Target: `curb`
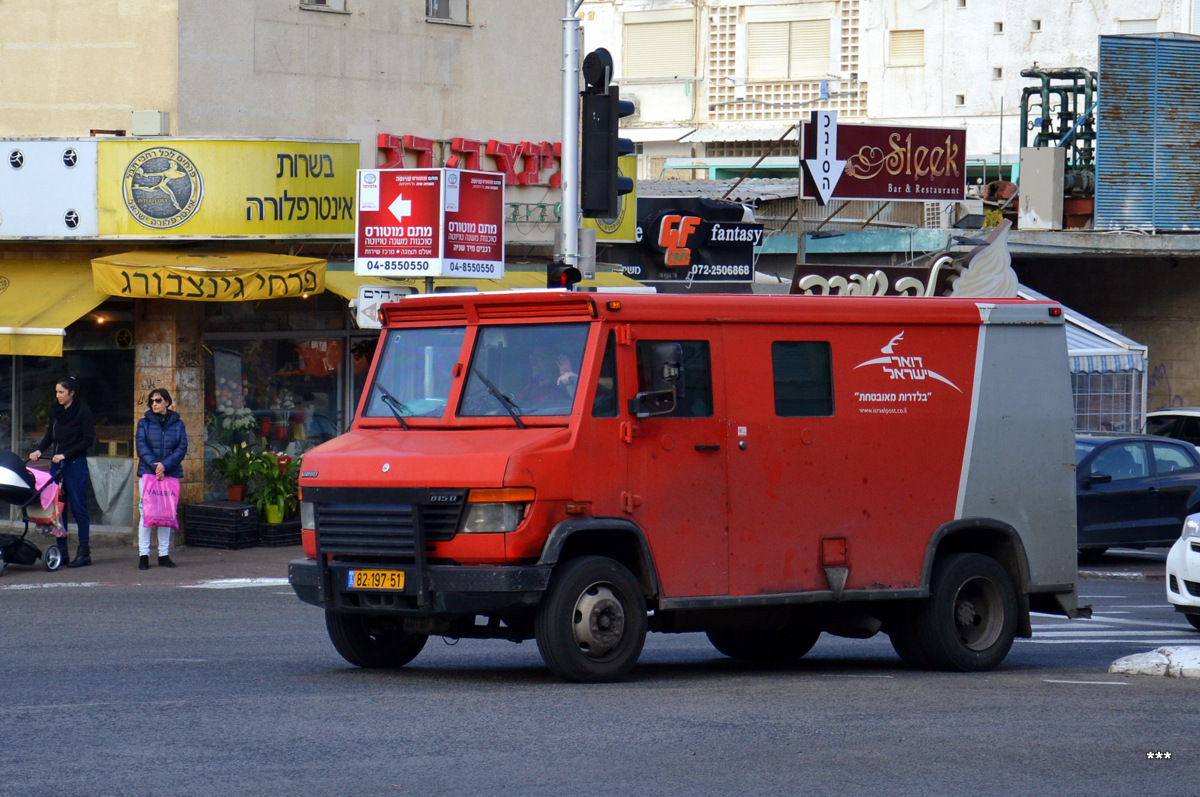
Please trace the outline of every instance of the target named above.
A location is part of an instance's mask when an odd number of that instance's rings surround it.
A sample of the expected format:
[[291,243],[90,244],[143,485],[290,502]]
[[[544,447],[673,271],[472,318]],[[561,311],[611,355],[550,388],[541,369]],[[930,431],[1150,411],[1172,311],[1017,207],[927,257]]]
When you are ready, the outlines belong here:
[[1171,646],[1158,648],[1150,652],[1128,656],[1114,661],[1110,666],[1108,672],[1116,674],[1162,676],[1184,678],[1200,678],[1200,646]]

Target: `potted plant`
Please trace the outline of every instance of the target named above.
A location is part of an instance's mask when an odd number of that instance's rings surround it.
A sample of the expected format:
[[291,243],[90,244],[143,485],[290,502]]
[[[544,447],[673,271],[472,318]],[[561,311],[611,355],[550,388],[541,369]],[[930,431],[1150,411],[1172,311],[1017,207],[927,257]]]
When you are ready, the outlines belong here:
[[300,469],[300,459],[295,459],[264,450],[254,457],[247,489],[257,506],[260,519],[268,523],[280,523],[296,514],[299,508],[298,491],[298,477]]
[[245,488],[254,472],[254,464],[256,457],[245,442],[228,444],[217,444],[210,447],[218,454],[212,461],[213,468],[227,484],[229,501],[241,501],[244,497]]

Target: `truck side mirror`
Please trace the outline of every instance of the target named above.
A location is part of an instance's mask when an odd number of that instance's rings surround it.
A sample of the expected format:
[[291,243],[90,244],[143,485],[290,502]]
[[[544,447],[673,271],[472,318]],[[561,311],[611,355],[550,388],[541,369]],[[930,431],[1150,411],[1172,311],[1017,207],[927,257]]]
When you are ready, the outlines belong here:
[[672,413],[676,408],[678,400],[683,397],[683,352],[681,343],[662,342],[653,344],[650,349],[648,374],[650,378],[649,390],[639,391],[629,402],[629,412],[639,418]]

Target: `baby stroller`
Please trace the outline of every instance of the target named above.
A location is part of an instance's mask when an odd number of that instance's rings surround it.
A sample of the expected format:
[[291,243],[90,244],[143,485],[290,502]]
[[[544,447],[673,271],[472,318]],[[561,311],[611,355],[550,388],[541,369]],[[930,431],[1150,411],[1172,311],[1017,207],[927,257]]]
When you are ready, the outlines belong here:
[[43,551],[33,542],[27,539],[31,521],[42,535],[52,534],[56,537],[65,537],[66,531],[61,521],[63,505],[59,497],[59,477],[53,478],[43,470],[31,471],[20,457],[9,451],[0,451],[0,502],[12,504],[20,507],[24,530],[20,536],[0,532],[0,574],[10,564],[33,565],[41,558],[47,571],[55,571],[63,565],[65,557],[56,543]]

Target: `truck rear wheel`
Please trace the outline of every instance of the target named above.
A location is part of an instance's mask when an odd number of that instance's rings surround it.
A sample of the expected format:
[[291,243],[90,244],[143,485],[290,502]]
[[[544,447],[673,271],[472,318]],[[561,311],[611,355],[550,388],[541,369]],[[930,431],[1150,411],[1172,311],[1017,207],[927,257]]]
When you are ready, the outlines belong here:
[[953,554],[937,561],[933,569],[930,598],[916,608],[914,618],[917,639],[935,668],[968,672],[994,669],[1005,658],[1014,640],[1019,610],[1017,592],[1007,571],[992,558],[978,554]]
[[616,680],[626,675],[635,665],[644,644],[648,626],[645,601],[639,584],[628,569],[614,560],[597,556],[588,556],[565,562],[555,569],[548,588],[535,617],[535,635],[539,650],[547,666],[559,677],[572,682],[603,682]]
[[764,663],[787,663],[797,661],[812,649],[820,635],[820,630],[806,625],[796,624],[785,629],[716,631],[707,632],[708,639],[719,652],[732,658]]
[[373,669],[402,667],[412,661],[422,650],[428,639],[427,635],[404,632],[396,620],[327,610],[325,614],[327,630],[335,649],[349,662],[359,667]]

